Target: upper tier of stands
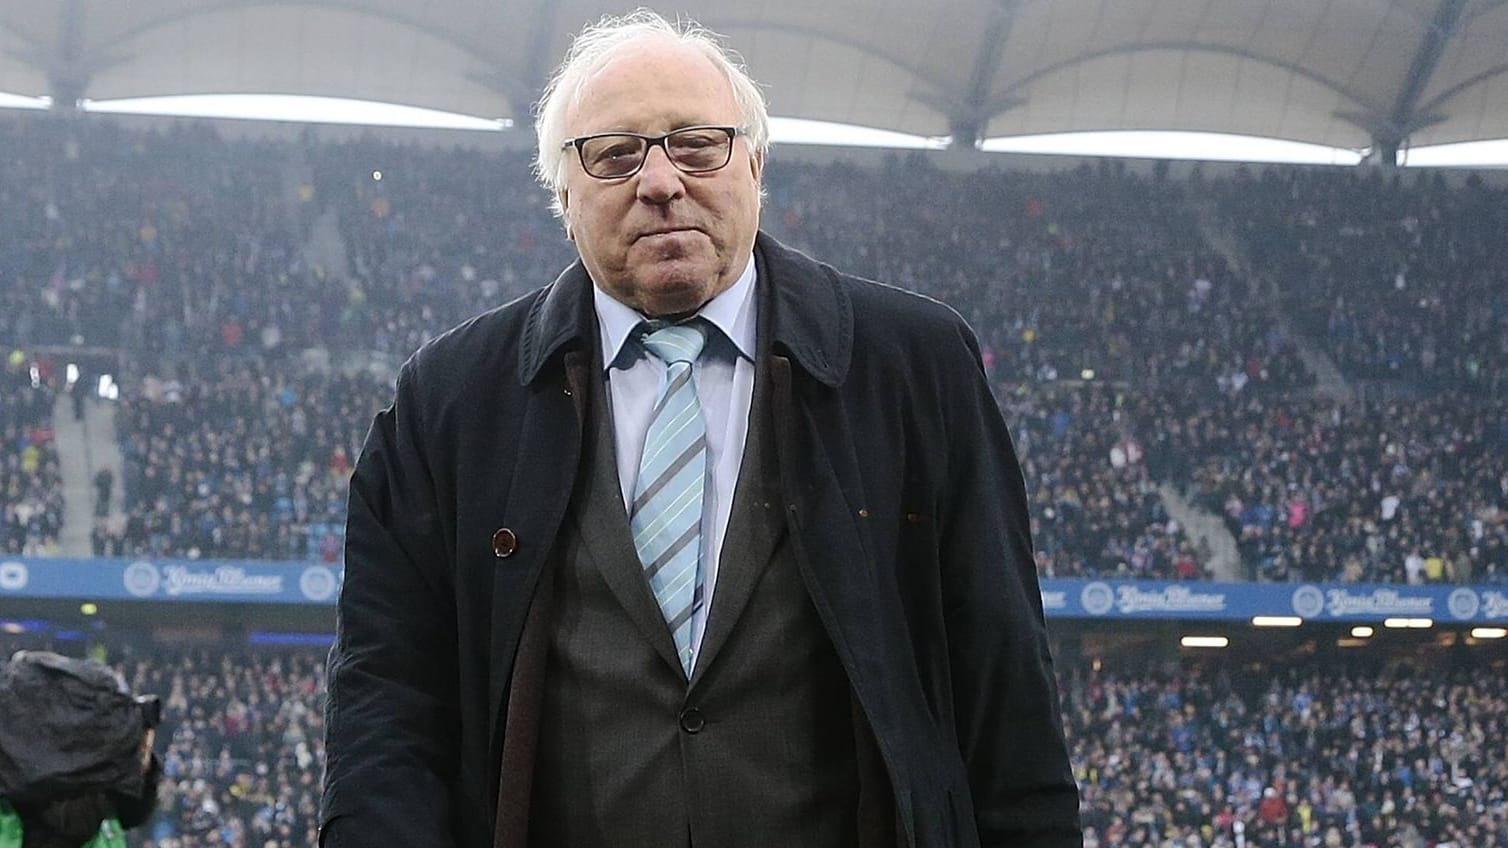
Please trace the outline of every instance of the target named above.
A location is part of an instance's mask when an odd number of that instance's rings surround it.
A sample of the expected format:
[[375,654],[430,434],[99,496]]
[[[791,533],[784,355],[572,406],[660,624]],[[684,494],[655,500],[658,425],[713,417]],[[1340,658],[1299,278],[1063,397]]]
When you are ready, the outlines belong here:
[[1350,375],[1374,378],[1407,377],[1433,386],[1502,391],[1508,379],[1508,215],[1505,193],[1473,176],[1451,185],[1438,172],[1403,175],[1341,170],[1272,168],[1256,176],[1245,174],[1212,187],[1223,215],[1245,245],[1255,269],[1274,278],[1289,311]]
[[[892,156],[876,165],[784,163],[777,155],[766,170],[765,228],[833,265],[943,299],[971,321],[1025,465],[1042,574],[1201,578],[1212,554],[1166,513],[1160,488],[1178,490],[1229,522],[1245,570],[1256,579],[1503,580],[1508,546],[1508,281],[1504,281],[1505,192],[1476,182],[1295,168],[1178,180],[1103,163],[1050,174],[940,170],[920,155]],[[374,141],[230,142],[191,125],[155,133],[27,116],[0,124],[0,341],[22,352],[16,375],[39,363],[57,372],[72,345],[117,357],[127,509],[96,549],[124,555],[322,559],[338,554],[345,477],[373,412],[390,400],[390,387],[357,364],[393,363],[445,328],[547,282],[574,256],[521,154],[431,149]],[[1347,379],[1389,377],[1388,392],[1331,400],[1300,356],[1304,346],[1329,354]],[[31,550],[54,545],[62,509],[56,476],[33,473],[34,501],[53,504]]]

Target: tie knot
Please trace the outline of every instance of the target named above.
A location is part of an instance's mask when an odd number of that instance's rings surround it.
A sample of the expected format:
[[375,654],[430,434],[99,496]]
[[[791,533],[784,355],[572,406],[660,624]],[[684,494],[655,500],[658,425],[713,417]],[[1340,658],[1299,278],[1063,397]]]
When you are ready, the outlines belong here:
[[706,337],[700,320],[694,319],[685,323],[669,324],[659,321],[646,321],[640,325],[641,342],[652,354],[667,363],[695,362],[704,346]]

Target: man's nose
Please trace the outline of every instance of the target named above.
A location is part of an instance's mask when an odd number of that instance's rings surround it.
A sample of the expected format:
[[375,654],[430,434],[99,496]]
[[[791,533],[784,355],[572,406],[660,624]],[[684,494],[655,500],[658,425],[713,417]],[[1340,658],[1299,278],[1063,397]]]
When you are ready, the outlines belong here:
[[651,203],[665,203],[681,195],[684,190],[683,173],[672,163],[663,147],[655,144],[646,153],[646,159],[638,175],[637,192],[639,199]]

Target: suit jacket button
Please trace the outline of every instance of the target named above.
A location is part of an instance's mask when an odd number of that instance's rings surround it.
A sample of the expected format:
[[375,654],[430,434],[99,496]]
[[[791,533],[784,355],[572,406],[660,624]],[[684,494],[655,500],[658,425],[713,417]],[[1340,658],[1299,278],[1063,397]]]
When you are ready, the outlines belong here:
[[492,536],[492,550],[497,558],[508,558],[516,551],[518,544],[515,533],[507,527],[496,530]]
[[690,734],[695,734],[700,732],[706,725],[706,721],[704,716],[701,711],[693,707],[683,710],[680,714],[679,719],[680,727],[686,732]]

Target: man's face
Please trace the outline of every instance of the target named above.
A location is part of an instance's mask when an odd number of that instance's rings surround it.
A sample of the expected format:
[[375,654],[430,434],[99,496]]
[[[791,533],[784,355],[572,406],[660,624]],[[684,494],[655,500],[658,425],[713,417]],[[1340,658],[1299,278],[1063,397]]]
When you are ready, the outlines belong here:
[[[733,284],[747,263],[758,227],[761,156],[751,152],[742,136],[734,139],[731,162],[719,171],[686,175],[668,160],[663,147],[651,147],[641,170],[629,178],[602,181],[585,174],[575,151],[566,150],[566,178],[561,198],[568,233],[595,283],[611,296],[650,317],[689,315]],[[742,121],[729,83],[711,59],[688,47],[666,41],[648,40],[623,48],[593,73],[565,117],[568,137],[611,131],[626,131],[656,136],[681,128],[700,125],[739,126]]]

